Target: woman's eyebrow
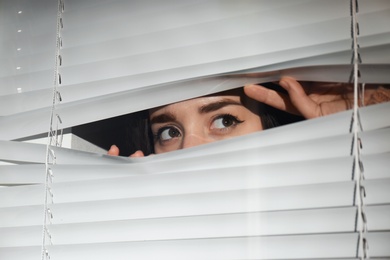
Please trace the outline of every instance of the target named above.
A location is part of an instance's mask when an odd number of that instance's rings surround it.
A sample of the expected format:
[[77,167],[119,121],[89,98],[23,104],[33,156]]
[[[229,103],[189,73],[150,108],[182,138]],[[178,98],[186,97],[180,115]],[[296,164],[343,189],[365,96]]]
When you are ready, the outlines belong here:
[[220,109],[226,106],[232,105],[236,105],[243,106],[243,104],[242,103],[237,101],[231,100],[225,99],[227,100],[223,100],[211,103],[200,107],[199,109],[199,113],[207,113],[215,111]]
[[155,116],[150,119],[150,124],[163,123],[171,122],[176,121],[176,117],[173,114],[169,113],[165,113],[163,114],[162,114]]

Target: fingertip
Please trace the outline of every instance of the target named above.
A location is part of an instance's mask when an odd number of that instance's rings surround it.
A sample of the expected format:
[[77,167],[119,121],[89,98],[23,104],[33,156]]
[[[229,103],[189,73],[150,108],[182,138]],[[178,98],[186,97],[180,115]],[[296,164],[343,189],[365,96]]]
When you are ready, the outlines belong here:
[[300,95],[304,94],[305,92],[302,85],[295,79],[291,77],[282,77],[282,78],[279,83],[279,85],[289,92],[290,94],[292,93],[296,93]]
[[119,148],[115,145],[111,145],[110,149],[108,150],[108,154],[111,155],[119,155]]
[[140,150],[138,150],[131,155],[129,156],[133,158],[140,157],[144,157],[145,156],[143,152]]

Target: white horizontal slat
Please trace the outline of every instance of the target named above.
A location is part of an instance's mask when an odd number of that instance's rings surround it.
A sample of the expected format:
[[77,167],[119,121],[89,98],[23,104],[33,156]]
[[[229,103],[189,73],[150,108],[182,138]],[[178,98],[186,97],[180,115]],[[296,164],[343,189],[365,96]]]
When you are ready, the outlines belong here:
[[[2,160],[9,161],[24,163],[45,163],[46,153],[46,145],[41,144],[29,143],[13,141],[4,141],[0,140],[0,157]],[[66,148],[54,147],[49,148],[54,152],[55,158],[55,162],[59,164],[65,164],[69,163],[78,164],[112,164],[125,163],[131,162],[131,158],[116,157],[99,154],[80,151]]]
[[[321,54],[327,53],[326,43],[330,42],[333,44],[338,41],[346,40],[345,44],[342,44],[331,52],[335,52],[350,49],[350,35],[348,34],[350,22],[350,17],[348,14],[349,5],[347,1],[332,2],[333,8],[344,10],[344,17],[339,19],[333,19],[320,23],[316,23],[309,21],[304,25],[294,27],[294,24],[283,30],[273,30],[267,28],[267,32],[256,35],[256,33],[238,38],[223,39],[221,43],[217,41],[209,43],[197,45],[193,44],[188,49],[185,47],[172,48],[159,52],[150,51],[143,55],[127,56],[122,54],[118,60],[110,59],[106,58],[104,62],[91,62],[83,66],[77,66],[71,69],[65,65],[62,71],[65,80],[63,84],[75,84],[82,82],[94,81],[103,79],[129,75],[129,72],[137,74],[145,73],[155,71],[155,66],[159,66],[159,69],[171,69],[175,67],[184,67],[194,65],[198,63],[198,58],[201,57],[201,63],[206,63],[215,62],[221,59],[226,60],[255,55],[263,53],[273,53],[272,63],[266,56],[260,57],[257,66],[262,66],[274,63],[278,63],[303,57],[298,57],[293,58],[289,56],[297,52],[301,56],[307,51],[306,47],[321,44],[321,46],[316,49],[321,50]],[[312,8],[303,5],[296,9],[307,14],[307,10],[311,8],[312,19],[319,20],[323,9],[317,0]],[[381,22],[387,24],[383,20],[388,18],[390,8],[376,14],[360,14],[362,20],[373,27],[370,16],[376,16],[381,15],[383,18]],[[299,33],[300,37],[291,37],[287,46],[283,40],[277,37],[288,37],[287,35],[295,35]],[[374,30],[367,30],[361,33],[361,38],[371,34],[379,34]],[[288,50],[289,55],[277,55],[277,52]],[[244,27],[249,27],[253,25],[252,19],[247,25],[241,25]],[[164,65],[154,62],[161,59],[165,61]],[[375,27],[381,29],[386,32],[385,26],[380,25]],[[264,41],[263,38],[273,39],[272,42]],[[86,71],[83,73],[75,73],[72,71]],[[310,56],[320,55],[320,53],[314,54],[313,52]],[[350,59],[347,59],[344,64],[348,64]],[[285,11],[292,12],[291,7]],[[319,15],[314,15],[313,12],[319,12]],[[167,57],[174,57],[178,57],[173,60]],[[331,31],[332,33],[322,33],[325,31]],[[156,42],[156,40],[150,40],[146,42]],[[233,69],[238,71],[244,67]],[[145,41],[141,41],[143,47]],[[220,46],[224,46],[222,52]],[[305,50],[299,50],[303,46]],[[195,55],[188,55],[191,53],[195,53]],[[306,14],[301,17],[308,17]],[[217,31],[224,31],[221,28]],[[283,10],[278,10],[279,14]],[[213,26],[208,26],[205,28],[210,28]],[[102,69],[108,67],[112,69]],[[122,71],[123,67],[127,69]],[[184,34],[179,32],[180,35]]]
[[[172,8],[171,13],[161,12],[154,13],[154,15],[149,16],[148,25],[153,26],[154,22],[158,29],[164,31],[167,35],[163,37],[157,37],[158,41],[149,40],[145,39],[140,41],[142,42],[141,47],[153,45],[153,42],[158,42],[157,46],[162,46],[163,39],[180,38],[172,42],[175,44],[184,40],[192,39],[198,41],[198,39],[206,39],[212,41],[211,36],[230,38],[234,38],[231,32],[235,31],[240,34],[244,34],[248,35],[251,31],[255,32],[259,30],[267,31],[271,31],[286,27],[295,29],[300,26],[307,24],[316,24],[316,22],[332,21],[341,17],[349,18],[348,11],[349,8],[348,1],[335,1],[330,3],[324,4],[320,1],[294,1],[279,3],[277,4],[270,1],[264,2],[253,1],[237,4],[236,2],[216,1],[212,2],[208,1],[193,5],[188,5],[187,1],[182,9],[187,9],[186,15],[181,15],[180,9],[173,7],[176,5],[183,5],[180,3],[165,3],[162,5],[155,4],[150,6],[157,10],[159,8],[168,9]],[[129,15],[130,10],[141,7],[139,5],[134,6],[130,9],[119,9],[119,12],[126,12],[123,22],[114,21],[111,27],[107,22],[110,16],[115,20],[119,18],[118,11],[111,15],[112,6],[118,7],[129,3],[121,1],[113,5],[111,1],[105,8],[104,16],[96,16],[89,21],[85,13],[81,14],[77,12],[84,12],[74,7],[76,14],[72,11],[67,10],[64,14],[65,27],[62,32],[64,40],[63,56],[67,56],[67,41],[71,47],[73,39],[77,39],[85,44],[97,42],[105,42],[104,46],[110,46],[107,39],[123,39],[134,34],[140,34],[135,32],[141,28],[143,34],[137,37],[144,37],[149,32],[156,31],[156,28],[150,31],[144,26],[138,26],[139,18]],[[122,49],[121,56],[127,56],[124,53],[125,48],[116,48],[112,46],[108,52],[105,48],[103,51],[94,51],[94,47],[90,45],[84,49],[76,51],[78,61],[91,50],[94,54],[90,57],[89,62],[93,61],[94,58],[99,57],[104,60],[108,60],[114,58],[102,56],[111,53],[113,49]],[[388,10],[386,3],[366,6],[361,12],[362,19],[369,15],[373,15],[378,16],[378,13]],[[221,23],[220,19],[227,19],[226,23],[222,24],[223,28],[221,29],[216,29],[209,24],[205,27],[208,29],[207,33],[203,32],[198,38],[196,32],[192,28],[193,23],[203,27],[205,22]],[[273,12],[281,13],[285,12],[285,16],[292,16],[287,25],[283,20],[270,23],[255,20],[260,19],[270,20],[266,17],[274,17]],[[170,30],[179,27],[185,27],[185,29],[190,37],[169,37]],[[378,32],[372,30],[373,26],[376,29],[385,27],[380,24],[378,27],[369,25],[370,30],[363,30],[360,37],[366,37],[366,34],[372,32],[378,35]],[[239,23],[231,21],[235,26],[229,25],[229,19],[238,19]],[[262,9],[265,13],[257,16],[253,13]],[[11,82],[21,81],[16,78],[7,80]],[[162,24],[172,24],[166,28],[161,28]],[[249,43],[251,41],[240,41],[240,45]],[[135,50],[134,46],[126,45],[128,49]],[[102,34],[102,28],[109,27],[111,30],[105,30]],[[64,62],[68,60],[72,65],[71,59],[64,58]],[[324,12],[329,8],[334,10],[331,12]],[[184,20],[188,21],[190,24],[183,25]],[[372,20],[369,16],[366,20],[370,23]],[[171,50],[175,45],[165,47]],[[37,66],[30,66],[30,69],[37,69]],[[92,10],[88,10],[88,15],[93,14]],[[262,24],[263,26],[258,26],[254,27],[253,24]],[[205,20],[201,20],[205,15],[209,17]],[[244,15],[243,19],[239,19],[238,15]],[[132,23],[130,19],[134,19],[138,22]],[[174,22],[175,18],[181,20],[180,22]],[[115,30],[116,36],[110,35]],[[24,89],[29,89],[24,86],[18,86]],[[236,27],[241,27],[237,30],[232,30]],[[144,12],[135,12],[140,15]],[[177,35],[182,35],[182,32],[178,32]],[[319,37],[312,37],[309,39],[315,39]],[[281,57],[286,57],[286,55],[278,55]],[[251,14],[254,19],[249,19]],[[298,15],[301,11],[304,15]],[[100,40],[95,37],[103,37]],[[381,20],[380,23],[387,24]],[[323,46],[319,49],[325,50]],[[68,15],[68,25],[66,21]],[[288,48],[292,45],[286,45]],[[150,53],[153,49],[148,50]],[[204,12],[207,8],[208,12]],[[385,14],[383,19],[387,17]],[[264,27],[265,23],[268,27]],[[195,45],[192,41],[191,45]]]
[[390,255],[390,249],[389,245],[390,237],[390,231],[385,231],[387,232],[370,232],[367,234],[367,238],[369,245],[369,251],[370,257],[376,257],[381,258],[379,257],[388,258]]
[[[282,10],[286,9],[293,10],[298,6],[302,8],[296,12],[303,12],[304,16],[295,17],[292,13],[286,12],[291,24],[295,20],[319,18],[323,14],[319,11],[325,10],[329,6],[339,6],[349,2],[331,1],[325,5],[320,1],[293,1],[223,1],[169,1],[162,4],[154,3],[152,4],[148,1],[132,1],[131,3],[124,1],[103,1],[88,3],[73,1],[68,1],[66,10],[69,26],[73,31],[79,29],[80,33],[83,32],[86,37],[80,37],[79,41],[85,41],[89,40],[95,42],[102,41],[112,38],[118,38],[128,34],[127,30],[136,33],[152,32],[158,29],[162,30],[166,30],[180,26],[188,26],[192,24],[194,20],[204,22],[236,16],[245,13],[249,13],[261,10],[271,13],[275,10]],[[387,1],[376,1],[375,5],[364,2],[360,4],[360,13],[367,13],[379,11],[385,9],[388,5]],[[103,34],[89,33],[89,31],[94,32],[100,28],[104,28],[104,26],[108,26],[113,29]],[[144,24],[142,29],[137,26],[138,22],[146,16],[151,20]],[[340,8],[336,8],[326,17],[332,17],[340,15]],[[268,26],[275,26],[280,22],[277,20]],[[168,18],[161,22],[162,18],[165,13]],[[116,15],[107,15],[114,12]],[[105,10],[104,15],[102,15],[102,10]],[[100,37],[100,40],[92,37]],[[178,14],[185,14],[183,17]],[[311,12],[306,11],[310,9]]]
[[390,162],[389,159],[387,159],[390,154],[386,153],[387,154],[379,154],[371,156],[362,156],[361,159],[364,169],[364,178],[367,179],[383,179],[388,178],[390,177],[390,173],[388,170],[390,166]]
[[[275,164],[256,164],[248,166],[244,165],[218,168],[211,164],[206,168],[198,170],[173,163],[169,164],[159,165],[151,160],[145,164],[141,163],[122,164],[114,165],[62,165],[56,164],[51,167],[56,183],[78,181],[119,178],[128,177],[133,176],[134,179],[144,179],[148,182],[150,181],[148,175],[153,175],[153,179],[157,182],[164,179],[167,175],[179,180],[183,178],[200,178],[200,175],[206,182],[215,182],[223,180],[228,180],[235,183],[250,180],[252,182],[261,183],[266,187],[316,183],[324,182],[345,181],[350,180],[353,162],[353,158],[349,156],[343,157],[315,160],[295,162],[283,162]],[[30,164],[26,165],[8,165],[0,166],[0,184],[5,185],[26,184],[43,183],[45,180],[45,166],[42,164]],[[368,163],[373,160],[372,166],[367,166],[369,170],[366,176],[370,171],[377,175],[382,173],[381,169],[389,164],[390,154],[367,155],[364,161]]]
[[[291,145],[281,145],[265,147],[262,149],[251,149],[240,151],[238,156],[236,151],[222,153],[224,159],[223,163],[217,158],[221,158],[221,154],[213,155],[204,155],[200,157],[187,158],[174,161],[178,166],[187,167],[191,165],[198,169],[205,168],[205,166],[200,166],[196,167],[199,161],[208,164],[214,162],[213,167],[227,167],[241,165],[256,165],[260,163],[266,163],[284,161],[307,160],[308,156],[321,158],[348,155],[349,151],[350,138],[341,136],[342,138],[330,138],[319,139],[319,142],[316,141],[292,143]],[[390,146],[385,140],[390,140],[388,136],[390,132],[388,128],[367,132],[362,138],[364,145],[364,154],[381,152],[381,149],[387,150]],[[11,194],[14,192],[32,192],[30,198],[34,198],[33,194],[40,194],[40,185],[33,186],[8,188],[4,191]],[[61,190],[66,187],[76,191],[82,191],[85,185],[81,182],[75,183],[54,184],[53,188]],[[128,185],[134,185],[133,178],[123,178],[116,180],[110,180],[114,190],[125,183]],[[107,189],[106,184],[109,182],[105,180],[89,182],[88,188],[95,187],[91,189]],[[166,164],[172,163],[172,160],[162,160],[155,162],[154,167],[162,167]],[[233,188],[229,185],[230,189],[237,189],[248,188],[247,183],[242,186],[239,184]],[[220,188],[218,181],[217,186],[205,191],[215,191],[216,188]],[[149,160],[159,158],[155,156]],[[64,194],[70,193],[68,189]],[[158,183],[156,187],[162,187]],[[122,198],[117,197],[120,193],[113,198]],[[249,188],[256,188],[250,185]],[[117,184],[118,180],[122,182]],[[346,151],[342,151],[343,147]],[[342,143],[343,139],[346,142]],[[93,182],[96,186],[92,185]]]
[[[261,186],[261,184],[252,183],[236,184],[233,183],[228,186],[222,186],[218,183],[205,183],[202,185],[188,181],[182,182],[180,186],[176,185],[169,180],[165,183],[152,183],[146,186],[140,187],[137,182],[128,177],[127,179],[123,179],[67,183],[53,184],[51,190],[55,195],[54,199],[55,203],[62,203],[84,201],[91,201],[115,199],[148,197],[210,192],[227,192],[237,190],[248,189],[248,196],[260,196],[258,199],[261,203],[262,210],[280,210],[286,208],[304,208],[316,206],[325,207],[335,205],[348,205],[352,200],[352,194],[353,182],[345,182],[325,184],[307,185],[268,188],[256,190],[254,186]],[[42,200],[44,188],[42,185],[29,185],[0,189],[0,207],[14,207],[28,205],[40,205]],[[339,196],[329,197],[326,189],[330,189],[340,193]],[[312,192],[318,195],[302,200],[300,200]],[[337,199],[345,196],[345,200]],[[267,198],[272,198],[272,201],[268,201]]]
[[[264,236],[347,232],[353,232],[356,209],[352,208],[342,208],[319,210],[287,211],[260,213],[231,214],[227,215],[223,214],[216,215],[166,218],[133,220],[126,220],[69,224],[48,226],[54,245],[124,242],[137,241],[143,241],[216,238],[233,237]],[[0,232],[7,240],[0,241],[0,247],[38,246],[43,242],[39,235],[42,231],[42,226],[36,226],[0,228]]]
[[[53,86],[54,74],[54,69],[47,69],[45,70],[37,71],[32,73],[24,74],[20,72],[14,75],[0,78],[0,86],[8,86],[3,88],[3,95],[0,96],[1,100],[5,100],[11,96],[13,100],[14,99],[18,99],[18,87],[22,93],[27,92],[22,98],[26,98],[30,93],[34,93],[36,91],[40,91],[49,92]],[[15,70],[17,68],[14,66]],[[53,54],[54,56],[54,49]]]
[[[241,238],[211,239],[187,240],[157,241],[101,244],[88,244],[69,246],[53,246],[48,248],[52,259],[62,260],[69,259],[78,260],[92,258],[97,260],[114,258],[119,260],[126,259],[184,259],[227,259],[231,260],[236,259],[295,259],[299,258],[303,259],[312,258],[355,258],[357,244],[358,238],[357,234],[353,233],[349,234],[310,235],[294,236],[253,237]],[[0,248],[0,256],[6,260],[11,259],[28,260],[33,259],[30,255],[34,252],[40,252],[34,247],[17,248]]]
[[[351,70],[350,65],[323,65],[326,64],[335,62],[329,62],[329,59],[334,60],[328,54],[327,56],[310,58],[288,62],[283,64],[278,64],[278,68],[282,67],[281,76],[287,76],[304,81],[323,82],[328,82],[331,76],[333,82],[349,82]],[[390,44],[389,44],[382,48],[369,48],[370,52],[365,55],[367,60],[374,60],[375,65],[372,64],[368,65],[360,65],[359,68],[361,75],[360,81],[373,84],[388,84],[390,81],[390,76],[385,72],[389,70],[390,57],[388,59],[390,52]],[[267,66],[257,69],[248,70],[249,72],[262,71],[273,71],[277,66],[270,65],[272,66]],[[337,56],[343,55],[342,56],[350,57],[350,51],[346,52],[338,53],[333,54]],[[375,57],[377,55],[383,58],[381,60]],[[298,64],[299,68],[293,68]],[[365,52],[364,48],[361,52]],[[323,74],[325,70],[327,74]]]
[[367,226],[368,232],[377,231],[390,230],[390,207],[389,202],[388,204],[382,205],[375,205],[365,206],[364,209],[366,215],[367,221]]
[[[84,222],[106,221],[126,219],[161,218],[183,216],[236,213],[288,209],[285,205],[278,205],[271,207],[268,205],[259,205],[256,191],[238,191],[217,192],[200,194],[186,194],[178,196],[169,196],[123,199],[68,203],[56,203],[50,205],[51,212],[54,214],[53,224],[58,224]],[[38,205],[36,206],[24,206],[18,207],[0,208],[0,227],[5,227],[37,225],[42,222],[42,206]],[[389,206],[385,205],[380,206],[366,206],[366,213],[369,223],[368,227],[370,231],[375,230],[390,229],[389,219],[382,217],[388,215]],[[339,202],[338,206],[343,206],[350,205],[349,197]],[[317,205],[308,203],[306,207],[315,207]],[[389,199],[384,203],[390,203]],[[267,197],[268,201],[273,199]],[[269,196],[270,193],[264,193]],[[321,197],[317,195],[316,199]],[[291,205],[293,210],[295,206]]]
[[[345,34],[349,26],[350,18],[346,18],[340,23],[325,24],[324,26],[312,25],[302,30],[305,35],[314,35],[320,31],[338,28],[337,32],[332,33],[333,39],[324,38],[323,34],[317,35],[317,37],[308,37],[306,44],[302,44],[303,40],[296,37],[289,41],[289,45],[282,44],[283,40],[282,35],[293,36],[291,29],[279,32],[272,32],[219,41],[205,44],[179,48],[119,58],[111,60],[96,62],[68,67],[64,66],[61,70],[64,85],[79,84],[85,82],[90,82],[99,81],[112,78],[129,76],[134,75],[140,75],[157,71],[177,69],[206,64],[218,63],[222,61],[229,61],[221,64],[222,66],[216,71],[209,71],[203,70],[203,76],[219,73],[225,73],[232,70],[236,71],[249,68],[255,66],[263,66],[274,63],[280,63],[293,59],[297,59],[305,57],[316,56],[350,49],[350,36]],[[257,56],[259,59],[255,65],[249,64],[250,59],[242,58]],[[237,65],[232,68],[232,64],[228,64],[230,60],[241,60],[242,63]],[[272,42],[264,41],[264,38],[274,38]],[[312,52],[307,51],[306,47],[310,47]],[[287,51],[290,55],[281,55]],[[163,64],[156,60],[165,61]],[[241,46],[244,41],[246,46]],[[348,64],[347,59],[343,64]],[[174,59],[169,59],[172,57],[177,57]],[[198,75],[194,74],[191,78]],[[220,46],[224,46],[222,50]],[[272,58],[269,54],[273,54]]]
[[[319,2],[302,2],[295,1],[291,3],[284,2],[285,6],[277,8],[270,8],[271,5],[278,5],[270,2],[266,4],[253,1],[246,1],[239,3],[232,1],[219,2],[219,7],[217,1],[208,1],[203,3],[163,12],[154,13],[150,18],[146,26],[139,28],[136,23],[132,24],[132,20],[137,18],[127,13],[125,23],[113,26],[114,29],[101,34],[101,26],[98,27],[99,22],[94,19],[94,23],[90,24],[77,22],[72,20],[64,32],[64,38],[68,39],[62,51],[66,60],[66,65],[71,66],[77,64],[89,63],[101,60],[107,60],[115,58],[165,50],[206,43],[246,36],[253,34],[289,29],[294,30],[298,27],[348,17],[346,2],[333,2],[326,4]],[[281,20],[276,20],[272,23],[267,23],[273,17],[285,14],[287,11],[300,19],[291,19],[288,24]],[[188,15],[177,17],[181,23],[172,23],[172,17],[178,16],[184,12]],[[72,13],[65,13],[64,21],[71,20]],[[147,28],[148,25],[154,26],[159,28]],[[312,9],[309,16],[307,10]],[[142,28],[142,33],[136,32]],[[220,10],[214,10],[210,8],[217,8]],[[88,18],[83,16],[83,21]],[[105,27],[109,27],[105,21]],[[89,29],[86,36],[86,28]],[[252,26],[258,24],[263,26]],[[178,37],[183,35],[187,37]],[[155,43],[158,38],[158,44]]]
[[[175,164],[166,164],[162,167],[155,166],[151,160],[147,168],[142,164],[136,163],[120,165],[100,165],[97,167],[93,165],[53,165],[51,168],[54,174],[55,183],[66,182],[117,178],[136,175],[141,175],[147,173],[160,174],[158,173],[171,174],[175,173],[180,179],[180,176],[202,175],[210,179],[217,178],[225,179],[229,176],[237,175],[235,182],[240,180],[249,179],[265,185],[263,186],[278,186],[315,183],[346,180],[351,179],[352,173],[353,157],[340,157],[308,161],[290,162],[271,164],[256,164],[249,166],[240,166],[224,168],[217,168],[210,164],[208,168],[197,170],[180,167]],[[0,166],[0,185],[28,184],[43,183],[45,178],[44,173],[46,167],[42,164],[28,164],[26,165],[4,165]],[[386,170],[390,168],[390,153],[374,154],[362,156],[365,179],[371,179],[390,178],[390,172]],[[159,178],[159,175],[153,178]]]
[[[260,55],[256,66],[262,66],[307,57],[322,55],[341,51],[350,50],[350,37],[348,33],[350,24],[350,16],[346,15],[342,18],[318,23],[308,23],[304,25],[277,30],[268,30],[263,33],[254,33],[202,44],[174,47],[158,51],[151,51],[143,54],[128,56],[122,55],[118,58],[105,60],[101,62],[92,62],[81,65],[69,67],[65,64],[62,70],[65,85],[81,83],[139,74],[148,73],[158,70],[164,70],[210,63],[244,57]],[[374,30],[367,30],[361,33],[361,37],[373,37],[375,42],[376,35],[380,33],[386,33],[387,29],[383,24],[388,24],[390,8],[376,14],[361,14],[361,19],[372,27],[376,27],[378,31]],[[251,67],[248,63],[240,61],[234,70],[240,70]],[[349,8],[348,2],[339,1],[339,6],[333,8],[345,9],[345,14]],[[377,26],[372,21],[371,16],[382,16],[381,25]],[[229,71],[222,66],[220,71],[214,73],[221,73]],[[282,37],[290,38],[287,46]],[[155,60],[165,60],[164,64],[156,63]],[[348,64],[351,58],[347,58],[342,64]],[[289,37],[298,33],[300,37]],[[263,41],[264,37],[274,41]],[[307,47],[312,47],[311,53]],[[178,57],[173,60],[168,57]],[[149,40],[149,42],[156,42],[156,40]],[[281,54],[287,51],[287,55]],[[247,25],[251,26],[253,21]],[[209,72],[203,75],[210,75]],[[319,12],[324,11],[319,8]],[[332,33],[323,33],[328,31]]]
[[[172,0],[163,3],[147,1],[121,1],[107,2],[100,5],[92,6],[90,5],[86,8],[79,8],[82,4],[76,1],[71,1],[69,4],[74,6],[64,14],[64,19],[68,20],[69,31],[66,35],[69,40],[69,46],[92,44],[92,43],[108,41],[112,39],[123,38],[135,35],[146,34],[158,31],[167,31],[179,27],[187,27],[195,24],[213,21],[253,12],[260,8],[267,9],[271,9],[280,6],[291,6],[291,4],[285,2],[280,4],[276,4],[269,2],[264,2],[261,6],[252,1],[245,1],[245,4],[239,3],[232,1],[205,1],[171,1]],[[102,28],[109,28],[112,30],[102,31]],[[143,21],[142,27],[138,25],[141,20]],[[150,17],[145,22],[144,17]]]
[[365,186],[366,196],[364,199],[365,206],[366,205],[386,204],[390,203],[390,179],[379,179],[375,180],[366,180],[361,183]]
[[[127,219],[153,218],[198,215],[235,213],[295,209],[304,208],[336,206],[351,206],[353,183],[343,183],[331,184],[284,187],[263,189],[229,190],[215,191],[206,191],[202,193],[187,193],[168,195],[164,194],[153,196],[149,195],[118,198],[112,198],[112,191],[108,190],[106,197],[97,197],[93,200],[87,198],[78,192],[79,198],[69,202],[69,198],[64,203],[61,194],[55,193],[55,203],[50,205],[51,210],[56,217],[52,220],[54,224],[71,223],[94,221],[100,221],[117,220],[122,218]],[[18,225],[36,225],[42,221],[42,206],[38,203],[29,203],[26,198],[21,198],[12,205],[2,205],[0,218],[1,222],[0,227],[10,227]],[[340,197],[338,201],[327,193],[326,188],[333,189]],[[310,196],[310,199],[302,200],[303,196]],[[183,186],[191,191],[189,184]],[[314,191],[315,187],[320,189]]]

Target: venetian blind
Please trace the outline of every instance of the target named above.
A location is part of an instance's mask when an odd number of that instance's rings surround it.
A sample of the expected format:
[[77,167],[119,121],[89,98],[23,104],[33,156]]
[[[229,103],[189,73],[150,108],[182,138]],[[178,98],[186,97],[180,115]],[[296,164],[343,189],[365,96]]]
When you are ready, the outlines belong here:
[[[113,157],[69,149],[14,141],[48,131],[53,97],[53,76],[62,83],[57,88],[62,100],[54,107],[54,114],[60,117],[59,127],[65,128],[252,83],[274,81],[287,74],[301,80],[349,82],[351,73],[351,1],[281,1],[68,1],[43,1],[2,2],[1,17],[8,17],[1,25],[5,36],[2,40],[1,100],[0,159],[14,164],[0,166],[0,259],[7,259],[81,259],[270,259],[389,258],[390,225],[389,160],[390,136],[389,103],[359,109],[361,127],[359,135],[362,145],[358,164],[353,154],[353,134],[350,130],[352,110],[219,142],[179,151],[142,158]],[[358,1],[360,81],[370,83],[389,83],[389,34],[390,6],[387,1]],[[359,164],[364,177],[358,187],[354,171]],[[364,227],[360,225],[358,211],[364,209]],[[365,248],[361,243],[360,228],[365,228]],[[363,197],[362,205],[357,205],[356,196]],[[51,163],[47,161],[47,150],[51,155]],[[56,43],[63,46],[56,50]]]

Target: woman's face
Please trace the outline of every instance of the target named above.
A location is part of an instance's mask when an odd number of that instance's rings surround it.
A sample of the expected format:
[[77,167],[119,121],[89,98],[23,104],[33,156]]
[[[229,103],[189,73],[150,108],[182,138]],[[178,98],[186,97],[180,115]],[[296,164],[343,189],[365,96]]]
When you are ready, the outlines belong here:
[[258,111],[258,105],[255,101],[243,96],[239,90],[226,91],[222,94],[217,94],[193,99],[164,106],[150,110],[150,118],[151,128],[154,138],[154,143],[155,153],[162,153],[194,146],[255,132],[263,129]]

